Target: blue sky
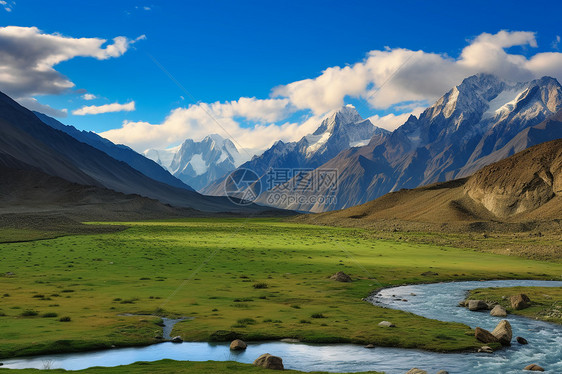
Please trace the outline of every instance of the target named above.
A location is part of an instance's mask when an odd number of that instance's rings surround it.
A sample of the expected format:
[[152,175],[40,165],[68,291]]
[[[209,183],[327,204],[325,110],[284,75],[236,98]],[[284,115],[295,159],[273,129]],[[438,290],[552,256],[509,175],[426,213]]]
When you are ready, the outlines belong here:
[[[412,1],[381,2],[377,1],[118,1],[6,1],[0,15],[1,26],[37,27],[38,31],[21,42],[22,50],[27,42],[42,45],[36,34],[63,36],[69,38],[95,38],[109,40],[98,49],[106,48],[118,35],[128,39],[123,52],[101,54],[90,46],[85,58],[71,52],[62,62],[52,65],[52,69],[74,85],[65,89],[4,88],[0,78],[0,90],[17,97],[28,106],[47,105],[57,110],[67,109],[67,116],[59,119],[80,128],[105,134],[114,141],[127,143],[137,149],[175,145],[186,137],[200,138],[206,133],[232,134],[247,148],[264,148],[276,138],[290,140],[306,134],[325,113],[341,104],[353,103],[363,116],[381,120],[381,126],[394,127],[402,120],[397,115],[418,111],[468,74],[482,70],[502,74],[501,60],[479,65],[474,59],[486,60],[490,52],[477,50],[482,45],[497,46],[509,56],[522,56],[528,63],[518,62],[518,70],[503,78],[525,79],[548,73],[560,79],[554,62],[532,61],[534,56],[548,52],[557,54],[562,29],[559,18],[562,8],[560,1],[500,1],[496,2]],[[404,64],[404,80],[407,73],[424,75],[432,63],[445,77],[412,83],[423,87],[408,92],[407,85],[392,82],[378,93],[371,93]],[[74,115],[74,111],[86,106],[132,103],[135,110],[98,114]],[[324,82],[288,88],[293,82],[317,79],[328,68],[337,68]],[[22,30],[17,29],[0,38],[0,54],[25,53],[2,47]],[[473,60],[458,61],[465,48],[479,40],[483,41],[473,51]],[[167,70],[193,97],[179,87],[159,66]],[[213,108],[203,104],[232,102],[237,104]],[[244,97],[271,101],[238,103]],[[97,96],[92,100],[83,100],[84,92]],[[356,67],[352,72],[342,72],[345,66]],[[180,110],[199,103],[189,112]],[[365,99],[377,95],[376,103]],[[326,90],[335,91],[319,99]],[[485,32],[492,36],[477,39]],[[253,137],[260,138],[261,142],[247,140]],[[135,125],[123,127],[124,121]],[[509,34],[497,35],[503,29]],[[518,30],[529,34],[514,34]],[[376,56],[369,60],[373,50]]]

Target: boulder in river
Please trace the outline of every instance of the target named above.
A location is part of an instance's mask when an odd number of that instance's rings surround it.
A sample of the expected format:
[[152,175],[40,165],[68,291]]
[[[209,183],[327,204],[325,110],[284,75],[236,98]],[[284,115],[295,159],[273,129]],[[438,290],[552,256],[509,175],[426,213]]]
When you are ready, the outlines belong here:
[[486,343],[492,343],[500,341],[497,337],[487,330],[483,329],[479,327],[476,327],[475,332],[475,338],[481,342]]
[[237,350],[244,350],[247,348],[247,344],[243,341],[239,339],[235,339],[237,340],[233,340],[230,345],[230,350],[236,351]]
[[171,339],[172,344],[173,343],[182,343],[183,341],[184,340],[180,337],[182,336],[176,336]]
[[406,374],[428,374],[427,371],[416,368],[413,368],[406,372]]
[[493,353],[494,351],[491,347],[487,346],[482,346],[482,347],[478,349],[478,353]]
[[380,321],[382,322],[378,323],[378,326],[383,327],[396,327],[395,324],[392,323],[388,321]]
[[488,305],[482,300],[468,300],[468,309],[471,311],[485,310],[488,309]]
[[350,276],[341,271],[338,272],[330,277],[330,279],[340,282],[352,282],[352,280]]
[[494,306],[490,313],[491,316],[498,317],[505,317],[507,316],[507,312],[505,308],[504,309],[500,304]]
[[512,308],[516,310],[519,310],[524,309],[529,307],[531,302],[528,296],[524,294],[518,294],[513,296],[512,296],[510,300]]
[[524,338],[519,336],[515,338],[517,339],[516,340],[519,344],[524,345],[528,344],[528,341]]
[[263,354],[256,359],[253,363],[254,366],[256,366],[269,369],[278,370],[284,370],[284,366],[281,358],[276,356],[274,356],[268,353],[264,354]]
[[536,364],[529,364],[531,365],[527,365],[523,370],[534,371],[538,371],[543,372],[546,370],[540,366]]
[[502,345],[507,346],[511,345],[512,335],[512,329],[510,323],[506,320],[502,320],[496,327],[492,332],[492,336],[493,334],[499,341]]

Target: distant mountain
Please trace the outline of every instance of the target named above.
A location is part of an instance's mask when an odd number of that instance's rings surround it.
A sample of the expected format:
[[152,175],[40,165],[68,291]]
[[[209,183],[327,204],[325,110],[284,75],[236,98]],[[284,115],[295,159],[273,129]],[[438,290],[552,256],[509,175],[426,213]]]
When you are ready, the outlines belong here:
[[484,167],[470,177],[416,188],[411,190],[406,189],[390,193],[364,204],[341,210],[299,217],[299,220],[308,223],[337,224],[352,226],[397,225],[407,221],[410,228],[418,224],[436,224],[439,229],[446,227],[482,228],[492,225],[496,222],[507,222],[512,224],[562,219],[562,138],[531,147],[508,158]]
[[192,190],[192,188],[171,175],[169,172],[153,161],[141,155],[125,145],[117,145],[93,132],[81,131],[72,126],[63,124],[57,120],[39,112],[33,112],[42,122],[56,129],[64,132],[81,142],[89,145],[99,150],[104,152],[115,159],[125,162],[130,166],[147,176],[153,179],[167,184],[176,187]]
[[[383,136],[389,133],[388,131],[373,125],[368,119],[364,120],[353,106],[348,105],[328,115],[319,125],[315,132],[302,138],[298,141],[285,143],[281,141],[276,142],[272,147],[259,156],[255,156],[249,161],[241,165],[240,169],[245,168],[253,171],[262,179],[271,168],[282,169],[316,168],[329,160],[344,150],[364,145],[375,135]],[[212,195],[222,195],[224,191],[224,179],[220,179],[207,187],[202,192]],[[267,188],[267,182],[261,185]]]
[[[453,88],[417,118],[412,116],[389,136],[375,136],[368,145],[344,151],[320,167],[339,170],[338,189],[300,192],[306,196],[330,196],[316,201],[304,198],[305,203],[282,203],[273,205],[297,210],[317,212],[345,208],[364,203],[390,192],[453,179],[469,175],[483,166],[495,162],[537,142],[559,137],[560,132],[556,121],[541,125],[543,129],[536,126],[562,110],[562,87],[556,79],[548,77],[523,83],[509,83],[487,74],[479,74],[465,79],[461,84]],[[269,201],[267,192],[257,201],[265,204]]]
[[223,138],[220,135],[214,134],[206,137],[202,140],[198,142],[189,139],[185,140],[181,146],[170,149],[162,150],[150,149],[144,152],[145,156],[153,160],[170,171],[173,175],[197,190],[200,190],[214,180],[224,177],[242,163],[245,158],[231,141]]
[[[45,124],[34,114],[20,105],[4,94],[0,92],[0,157],[11,171],[32,169],[49,176],[57,177],[71,183],[108,189],[127,194],[135,194],[178,207],[190,208],[208,212],[233,212],[245,214],[255,214],[271,209],[254,205],[240,206],[225,198],[203,196],[193,191],[168,185],[150,178],[128,165],[89,145],[79,141],[64,132],[53,128]],[[4,185],[12,183],[9,179],[14,173],[10,172],[0,175]]]

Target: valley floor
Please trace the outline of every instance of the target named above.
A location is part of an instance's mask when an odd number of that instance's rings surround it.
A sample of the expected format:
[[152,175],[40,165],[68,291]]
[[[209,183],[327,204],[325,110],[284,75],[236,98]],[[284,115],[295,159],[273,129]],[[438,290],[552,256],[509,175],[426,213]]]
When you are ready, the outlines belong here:
[[[558,261],[541,261],[453,247],[446,242],[422,244],[405,236],[379,236],[365,229],[306,225],[274,219],[219,219],[215,218],[119,223],[113,225],[130,228],[109,233],[72,235],[46,240],[0,244],[0,358],[55,352],[67,352],[132,345],[144,345],[158,342],[162,334],[159,316],[176,317],[194,317],[177,324],[172,333],[190,341],[227,341],[237,336],[248,341],[293,338],[308,342],[348,342],[449,352],[474,349],[480,346],[468,326],[427,319],[409,313],[377,307],[362,300],[376,289],[400,284],[485,279],[560,279],[562,264]],[[353,282],[339,283],[328,278],[340,270],[352,276]],[[385,319],[397,325],[389,330],[376,325]]]

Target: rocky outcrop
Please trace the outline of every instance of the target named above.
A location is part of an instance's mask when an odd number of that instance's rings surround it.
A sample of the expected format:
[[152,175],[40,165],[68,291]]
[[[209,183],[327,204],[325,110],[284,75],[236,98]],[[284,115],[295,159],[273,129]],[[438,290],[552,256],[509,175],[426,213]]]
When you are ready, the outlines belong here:
[[284,370],[284,367],[282,359],[280,357],[274,356],[268,353],[264,354],[263,354],[256,359],[253,363],[254,366],[256,366],[269,369],[278,370]]
[[352,282],[352,280],[350,276],[341,271],[338,272],[330,277],[330,279],[340,282]]
[[516,310],[519,310],[527,308],[530,306],[531,302],[528,296],[524,294],[518,294],[513,296],[512,296],[510,300],[512,308]]
[[183,341],[184,340],[180,337],[182,336],[176,336],[171,339],[172,344],[173,343],[182,343]]
[[237,340],[233,340],[230,345],[230,350],[236,351],[239,350],[244,350],[247,348],[247,344],[243,341],[239,339],[235,339]]
[[491,316],[498,317],[505,317],[507,316],[507,312],[505,308],[504,309],[501,305],[497,305],[495,306],[494,306],[490,313]]
[[506,320],[502,320],[496,327],[492,332],[492,335],[494,335],[502,345],[507,346],[511,345],[512,335],[512,329],[510,323]]
[[499,340],[497,337],[487,330],[483,329],[479,327],[476,327],[475,332],[475,338],[479,341],[485,343],[492,343],[499,342]]

